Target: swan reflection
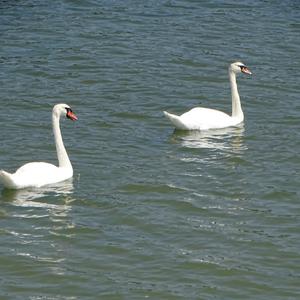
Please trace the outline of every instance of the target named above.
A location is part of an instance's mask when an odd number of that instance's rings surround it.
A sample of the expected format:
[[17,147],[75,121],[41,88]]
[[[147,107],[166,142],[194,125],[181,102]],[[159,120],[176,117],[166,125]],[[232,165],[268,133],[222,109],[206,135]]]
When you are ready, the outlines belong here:
[[201,131],[183,131],[175,130],[171,137],[171,141],[176,143],[180,143],[183,147],[192,148],[216,149],[225,151],[229,150],[235,153],[241,152],[247,149],[244,143],[244,128],[242,125],[238,127],[231,127],[222,129]]
[[[75,200],[70,196],[73,192],[74,186],[73,188],[73,183],[72,179],[66,181],[51,185],[45,186],[41,188],[32,188],[16,190],[12,190],[4,189],[2,192],[2,199],[5,201],[11,202],[11,204],[15,206],[30,207],[41,207],[53,209],[64,210],[68,210],[68,204]],[[55,197],[65,195],[64,200],[64,205],[52,204],[48,204],[50,203],[36,201],[37,199],[47,197]]]
[[1,200],[7,202],[5,215],[8,216],[7,221],[7,226],[3,229],[8,235],[14,246],[14,254],[16,257],[21,256],[30,264],[34,261],[45,263],[48,267],[47,272],[61,275],[67,273],[62,262],[66,260],[65,250],[65,246],[63,241],[73,236],[75,226],[70,217],[72,207],[71,202],[75,201],[73,194],[73,186],[72,179],[61,183],[40,188],[36,188],[17,190],[13,190],[3,189],[1,196]]

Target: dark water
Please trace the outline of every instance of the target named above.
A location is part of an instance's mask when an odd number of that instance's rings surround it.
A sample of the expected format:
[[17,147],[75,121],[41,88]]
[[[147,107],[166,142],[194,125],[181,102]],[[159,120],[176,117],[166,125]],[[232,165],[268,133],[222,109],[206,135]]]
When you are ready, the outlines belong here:
[[[299,99],[300,1],[228,1],[92,1],[32,1],[0,1],[0,124],[1,130],[0,167],[11,172],[28,161],[40,160],[57,163],[51,127],[51,110],[54,103],[67,102],[79,116],[78,123],[62,122],[63,137],[75,171],[73,181],[37,190],[9,191],[3,189],[0,200],[0,299],[280,299],[300,299],[300,205],[299,201],[300,163],[300,108]],[[213,132],[176,133],[161,113],[165,109],[179,114],[197,105],[215,108],[229,112],[231,108],[227,70],[228,64],[240,59],[253,71],[253,76],[237,78],[245,117],[244,127]]]

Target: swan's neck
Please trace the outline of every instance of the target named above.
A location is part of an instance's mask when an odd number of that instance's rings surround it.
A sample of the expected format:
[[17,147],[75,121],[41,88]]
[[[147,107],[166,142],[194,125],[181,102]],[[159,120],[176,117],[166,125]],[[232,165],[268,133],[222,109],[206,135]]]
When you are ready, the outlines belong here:
[[231,89],[232,99],[232,117],[240,119],[240,121],[243,121],[244,117],[244,115],[242,109],[239,95],[236,80],[236,76],[234,72],[230,70],[229,71],[229,76]]
[[53,114],[52,119],[53,126],[53,130],[56,148],[59,165],[60,168],[68,168],[72,170],[72,166],[65,148],[64,145],[62,138],[60,127],[60,117],[55,114]]

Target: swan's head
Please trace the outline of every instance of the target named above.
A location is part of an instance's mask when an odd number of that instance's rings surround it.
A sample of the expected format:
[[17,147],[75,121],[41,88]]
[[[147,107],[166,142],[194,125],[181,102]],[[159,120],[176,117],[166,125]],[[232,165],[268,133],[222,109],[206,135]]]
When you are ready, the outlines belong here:
[[248,69],[246,65],[241,62],[235,62],[233,63],[229,66],[229,70],[235,73],[235,74],[242,73],[250,75],[252,74],[250,70]]
[[74,113],[69,105],[65,104],[58,104],[54,106],[53,111],[53,115],[59,117],[63,115],[67,117],[67,118],[73,120],[71,121],[76,121],[78,119],[76,115]]

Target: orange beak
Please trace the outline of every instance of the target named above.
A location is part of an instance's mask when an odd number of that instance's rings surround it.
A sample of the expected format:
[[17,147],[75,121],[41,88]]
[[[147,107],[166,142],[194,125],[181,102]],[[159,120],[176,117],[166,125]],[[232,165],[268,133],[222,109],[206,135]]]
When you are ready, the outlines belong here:
[[252,72],[245,66],[241,68],[241,71],[245,74],[252,75]]
[[68,110],[67,114],[67,118],[72,119],[70,120],[74,121],[78,120],[77,116],[70,110]]

